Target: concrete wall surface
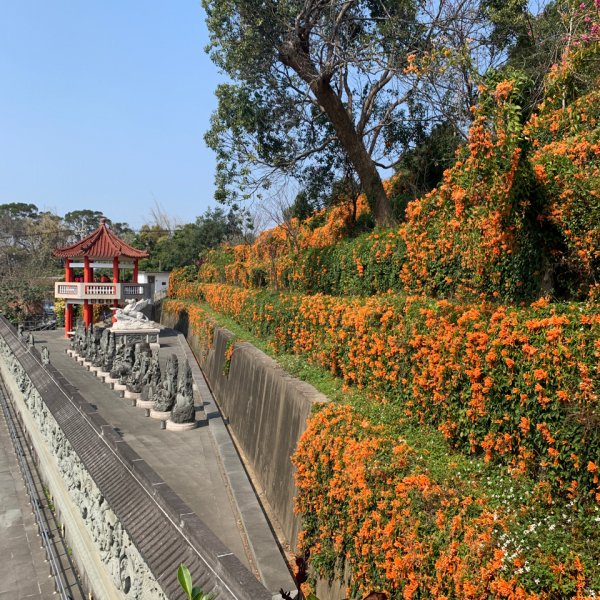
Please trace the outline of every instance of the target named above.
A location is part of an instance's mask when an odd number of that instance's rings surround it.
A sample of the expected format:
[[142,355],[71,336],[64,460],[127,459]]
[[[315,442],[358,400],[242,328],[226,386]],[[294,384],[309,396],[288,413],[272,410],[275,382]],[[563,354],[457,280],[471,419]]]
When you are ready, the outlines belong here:
[[0,316],[0,372],[41,463],[58,511],[66,523],[76,562],[95,598],[110,600],[123,598],[145,600],[179,599],[185,597],[176,579],[177,566],[182,562],[189,566],[195,584],[217,599],[272,600],[272,596],[143,459],[126,444],[120,436],[52,365],[43,365],[38,351],[23,344],[13,327]]
[[294,480],[294,468],[290,459],[305,428],[314,403],[326,402],[327,398],[312,386],[288,374],[275,361],[247,342],[235,342],[234,335],[226,329],[215,327],[211,344],[189,331],[187,315],[162,312],[162,323],[183,333],[198,360],[214,396],[229,425],[243,456],[267,499],[272,513],[291,548],[295,550],[301,520],[293,513],[293,501],[296,491]]

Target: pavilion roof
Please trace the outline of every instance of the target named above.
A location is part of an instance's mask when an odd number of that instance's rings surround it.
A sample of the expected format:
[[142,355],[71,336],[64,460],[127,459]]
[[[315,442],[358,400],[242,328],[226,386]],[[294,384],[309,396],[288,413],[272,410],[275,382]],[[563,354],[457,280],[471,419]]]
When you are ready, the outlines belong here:
[[98,229],[77,242],[68,246],[62,248],[58,248],[53,251],[54,256],[65,258],[82,258],[86,256],[89,258],[112,258],[124,256],[130,258],[144,258],[148,257],[148,252],[133,247],[122,240],[111,231],[106,223],[106,219],[102,218]]

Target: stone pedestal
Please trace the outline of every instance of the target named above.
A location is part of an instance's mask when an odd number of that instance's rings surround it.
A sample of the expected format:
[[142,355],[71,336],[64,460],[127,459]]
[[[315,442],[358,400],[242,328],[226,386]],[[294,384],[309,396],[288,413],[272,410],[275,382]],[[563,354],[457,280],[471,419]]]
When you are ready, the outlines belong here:
[[125,392],[127,387],[126,384],[122,384],[118,383],[115,382],[113,385],[113,389],[116,391],[121,391]]
[[153,409],[152,409],[150,413],[150,416],[155,419],[166,421],[170,418],[171,414],[171,411],[157,411]]
[[191,423],[175,423],[170,420],[167,420],[166,425],[166,429],[170,431],[180,432],[195,429],[197,426],[197,422],[195,421]]
[[96,372],[96,376],[101,379],[104,378],[105,381],[110,375],[110,373],[105,371],[99,370]]
[[153,400],[137,400],[136,403],[136,407],[144,409],[149,409],[153,410],[155,404]]
[[135,399],[136,401],[141,397],[141,393],[137,392],[130,391],[126,389],[124,392],[124,398],[131,399]]
[[119,379],[110,377],[110,373],[108,373],[108,374],[104,379],[104,383],[111,385],[118,383]]
[[160,346],[159,338],[160,328],[137,328],[111,327],[110,330],[115,337],[115,341],[117,346],[124,344],[130,343],[134,344],[140,342],[147,342],[151,348],[159,348]]

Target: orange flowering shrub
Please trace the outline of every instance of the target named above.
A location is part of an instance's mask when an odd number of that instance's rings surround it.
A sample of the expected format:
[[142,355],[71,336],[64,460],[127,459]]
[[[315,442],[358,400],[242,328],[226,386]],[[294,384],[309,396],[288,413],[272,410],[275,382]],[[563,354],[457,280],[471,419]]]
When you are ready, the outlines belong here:
[[[293,457],[297,470],[298,492],[296,510],[303,515],[303,530],[299,542],[299,552],[309,551],[313,573],[329,579],[347,570],[350,575],[348,595],[354,599],[374,590],[385,591],[390,599],[419,598],[506,598],[536,600],[559,598],[590,599],[600,590],[600,571],[596,562],[600,548],[597,535],[600,509],[596,504],[550,501],[548,482],[532,487],[521,478],[503,478],[498,469],[486,470],[482,461],[457,464],[455,460],[448,461],[447,469],[434,476],[429,469],[426,451],[418,450],[399,436],[391,415],[397,415],[393,392],[380,396],[381,425],[376,425],[357,408],[332,403],[313,415]],[[168,300],[163,309],[188,323],[203,349],[210,347],[215,322],[197,303],[186,300]],[[261,316],[274,331],[280,329],[274,317],[277,302],[275,293],[267,295],[262,310],[255,304],[254,326],[258,329]],[[239,315],[246,309],[237,298],[227,304]],[[242,298],[258,300],[264,293],[245,290]],[[598,466],[590,460],[585,469],[596,474]],[[432,434],[419,427],[419,437]]]
[[260,291],[215,284],[185,283],[178,288],[178,299],[203,299],[216,311],[229,315],[256,334],[270,336],[280,349],[304,355],[342,377],[347,383],[382,391],[416,421],[429,423],[441,430],[451,444],[467,452],[484,454],[486,460],[507,464],[516,473],[528,473],[553,493],[581,500],[590,498],[600,503],[600,484],[597,471],[588,469],[589,463],[597,464],[600,453],[600,433],[598,412],[600,341],[600,308],[593,304],[550,305],[543,300],[527,308],[426,301],[392,296],[346,299],[322,295],[307,296]]
[[522,82],[517,78],[513,81],[502,81],[493,89],[484,92],[466,146],[458,150],[456,165],[446,171],[441,185],[426,196],[409,204],[406,223],[402,230],[408,252],[401,275],[407,291],[439,297],[448,297],[454,295],[510,299],[529,298],[537,293],[541,253],[531,223],[532,200],[527,170],[522,168],[523,158],[520,118],[519,95]]
[[[560,274],[581,293],[589,293],[600,281],[600,91],[600,78],[595,79],[597,88],[571,102],[565,102],[563,86],[557,86],[555,80],[559,80],[576,67],[588,69],[589,60],[583,61],[572,60],[560,69],[553,71],[549,84],[553,93],[547,95],[537,114],[532,117],[525,130],[526,135],[532,140],[534,150],[530,159],[536,179],[548,198],[545,218],[557,231],[559,239],[555,252],[559,258]],[[598,62],[600,51],[595,51],[593,58]]]
[[[492,584],[503,579],[501,571],[505,563],[504,552],[498,549],[497,533],[505,528],[504,518],[493,512],[482,498],[475,500],[460,486],[447,487],[432,479],[420,462],[416,453],[406,442],[391,439],[348,406],[330,405],[313,416],[293,458],[297,471],[296,481],[299,491],[296,510],[305,516],[300,546],[311,550],[313,568],[326,577],[340,567],[340,556],[344,558],[351,571],[350,590],[353,597],[361,597],[374,590],[383,591],[393,598],[445,597],[486,598]],[[526,594],[522,598],[535,598],[539,596]]]
[[364,295],[402,289],[400,275],[405,256],[405,243],[398,228],[364,234],[352,239],[343,239],[335,244],[305,248],[298,252],[284,251],[263,255],[265,245],[255,246],[245,245],[226,247],[211,251],[198,273],[199,280],[208,283],[229,283],[251,288],[272,287],[315,293],[319,292],[337,295]]
[[[529,511],[506,505],[512,490],[507,486],[501,503],[475,486],[473,480],[456,472],[442,482],[432,476],[415,450],[380,426],[375,426],[348,405],[329,405],[313,416],[293,458],[297,471],[296,480],[299,492],[295,509],[303,515],[304,528],[300,541],[300,550],[309,549],[312,568],[323,577],[331,577],[350,566],[349,597],[360,598],[374,590],[385,592],[390,599],[433,598],[540,600],[554,598],[591,598],[595,588],[593,551],[583,559],[574,549],[559,548],[556,554],[537,542],[536,530],[541,523]],[[548,522],[540,537],[552,535],[555,525]],[[520,527],[522,534],[516,545],[508,542]],[[572,519],[572,540],[577,537]],[[536,503],[535,498],[530,498],[530,507]],[[525,542],[531,535],[534,543]]]
[[390,290],[400,290],[402,286],[400,275],[405,255],[405,244],[397,228],[377,231],[331,245],[319,248],[309,248],[300,253],[282,269],[279,287],[287,289],[311,293],[325,293],[335,295],[369,295]]
[[[200,267],[199,276],[204,282],[226,282],[247,287],[264,287],[268,285],[276,288],[285,285],[290,277],[288,270],[295,264],[295,257],[306,250],[330,246],[343,239],[348,233],[356,219],[368,213],[368,206],[364,195],[360,195],[354,202],[347,198],[342,198],[332,207],[318,211],[303,222],[295,218],[289,219],[286,223],[261,233],[254,243],[213,250],[206,255],[204,264]],[[386,182],[384,186],[389,187],[392,183]]]

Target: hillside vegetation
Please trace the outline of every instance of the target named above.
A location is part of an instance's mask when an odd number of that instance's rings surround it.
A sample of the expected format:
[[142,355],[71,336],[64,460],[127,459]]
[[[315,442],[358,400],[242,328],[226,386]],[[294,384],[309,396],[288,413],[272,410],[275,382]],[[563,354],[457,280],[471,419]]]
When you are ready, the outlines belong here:
[[[293,458],[297,468],[297,509],[305,521],[299,551],[309,550],[314,573],[330,578],[350,567],[349,597],[358,598],[372,591],[383,591],[391,598],[529,599],[594,598],[600,595],[600,414],[598,409],[600,349],[600,87],[597,43],[573,50],[548,76],[544,101],[529,115],[520,106],[529,79],[517,72],[504,73],[483,87],[467,143],[458,150],[455,162],[434,190],[408,205],[405,221],[396,227],[348,236],[369,213],[365,198],[340,203],[301,222],[293,219],[260,235],[254,243],[209,251],[199,271],[189,268],[174,274],[165,311],[187,311],[192,331],[209,339],[215,315],[224,315],[271,344],[272,351],[299,355],[340,378],[352,393],[345,402],[333,402],[314,414]],[[385,183],[390,197],[403,185],[400,175]]]

